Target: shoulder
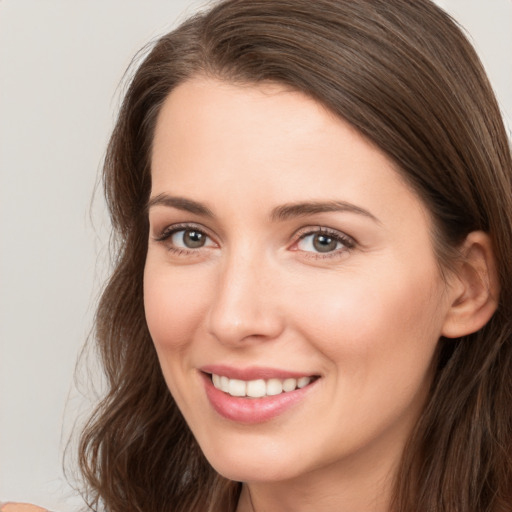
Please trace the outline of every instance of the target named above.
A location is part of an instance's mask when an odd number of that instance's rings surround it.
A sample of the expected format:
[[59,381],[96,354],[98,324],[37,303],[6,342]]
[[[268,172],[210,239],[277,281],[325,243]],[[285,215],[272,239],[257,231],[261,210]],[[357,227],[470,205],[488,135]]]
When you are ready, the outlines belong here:
[[0,512],[48,512],[46,509],[33,505],[21,503],[0,503]]

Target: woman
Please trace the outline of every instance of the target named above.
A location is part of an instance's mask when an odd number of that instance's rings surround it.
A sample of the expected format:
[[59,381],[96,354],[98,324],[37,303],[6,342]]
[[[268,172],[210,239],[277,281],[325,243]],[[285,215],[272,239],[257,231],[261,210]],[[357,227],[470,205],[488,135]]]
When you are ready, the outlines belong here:
[[383,0],[227,0],[196,16],[157,42],[134,75],[111,139],[105,165],[105,191],[119,245],[115,269],[98,308],[96,335],[110,390],[81,435],[80,460],[91,508],[111,511],[239,511],[512,511],[512,351],[512,165],[509,145],[494,96],[474,51],[450,18],[429,1]]

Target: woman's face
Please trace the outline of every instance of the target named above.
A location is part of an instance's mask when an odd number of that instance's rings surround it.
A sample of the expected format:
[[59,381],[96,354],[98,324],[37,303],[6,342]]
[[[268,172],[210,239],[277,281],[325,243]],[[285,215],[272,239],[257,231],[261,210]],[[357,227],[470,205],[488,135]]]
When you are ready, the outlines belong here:
[[450,303],[432,246],[429,214],[421,201],[403,181],[388,158],[353,129],[310,98],[274,85],[238,85],[198,78],[178,86],[166,100],[157,122],[152,158],[152,189],[149,210],[150,230],[144,280],[144,297],[147,320],[167,385],[208,460],[222,474],[237,481],[272,482],[319,474],[386,472],[395,464],[423,404],[432,378],[432,361]]

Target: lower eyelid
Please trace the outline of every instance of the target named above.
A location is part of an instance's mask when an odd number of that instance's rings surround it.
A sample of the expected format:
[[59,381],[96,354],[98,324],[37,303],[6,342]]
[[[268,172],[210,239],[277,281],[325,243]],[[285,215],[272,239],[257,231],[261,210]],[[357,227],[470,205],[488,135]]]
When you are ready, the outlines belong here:
[[[321,229],[317,228],[299,233],[293,243],[294,250],[309,254],[313,257],[326,257],[333,256],[351,249],[356,245],[356,241],[351,237],[335,230]],[[177,253],[186,254],[197,253],[201,249],[208,249],[218,245],[205,229],[194,224],[180,224],[168,226],[156,232],[152,237],[156,242],[165,243],[169,249]],[[325,252],[310,250],[310,251],[298,249],[297,245],[308,236],[313,236],[316,235],[323,235],[333,238],[341,247]],[[189,248],[176,245],[171,242],[172,237],[180,231],[194,230],[202,233],[206,238],[205,245],[197,248]]]
[[[153,238],[156,243],[162,245],[168,252],[177,257],[194,258],[203,257],[205,252],[218,247],[217,242],[208,233],[204,228],[193,224],[188,225],[177,224],[179,225],[171,225],[160,231],[157,231]],[[199,232],[204,235],[205,239],[204,245],[197,247],[189,247],[181,241],[176,242],[172,239],[177,235],[182,238],[187,231],[194,231]]]

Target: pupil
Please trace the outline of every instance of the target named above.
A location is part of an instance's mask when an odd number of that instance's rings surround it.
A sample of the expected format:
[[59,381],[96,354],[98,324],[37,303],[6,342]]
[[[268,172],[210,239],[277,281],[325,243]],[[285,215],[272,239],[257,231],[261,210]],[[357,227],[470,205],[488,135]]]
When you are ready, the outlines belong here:
[[332,251],[336,249],[337,241],[333,238],[329,236],[323,235],[316,235],[313,240],[313,244],[315,248],[318,252],[328,252]]
[[189,230],[184,233],[184,244],[189,248],[196,248],[204,246],[205,241],[203,233],[193,230]]

